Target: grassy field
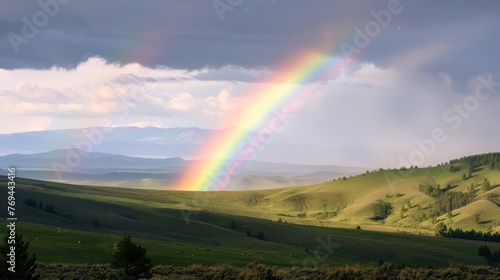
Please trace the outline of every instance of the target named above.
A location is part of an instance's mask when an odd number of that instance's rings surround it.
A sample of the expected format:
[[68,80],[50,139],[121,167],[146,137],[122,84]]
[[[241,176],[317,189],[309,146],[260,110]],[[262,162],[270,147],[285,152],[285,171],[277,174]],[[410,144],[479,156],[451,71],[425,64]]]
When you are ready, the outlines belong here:
[[[254,260],[265,264],[281,266],[311,266],[325,264],[337,266],[344,265],[376,266],[382,260],[404,265],[444,267],[461,263],[471,265],[485,265],[485,260],[477,255],[477,250],[480,245],[486,244],[493,249],[500,249],[500,244],[433,237],[344,229],[313,228],[301,226],[297,228],[288,228],[281,229],[273,227],[266,228],[266,232],[270,232],[270,241],[262,242],[267,244],[251,244],[246,237],[223,244],[211,244],[188,241],[170,241],[133,237],[134,242],[146,248],[148,253],[154,264],[189,266],[193,264],[213,265],[218,264],[227,264],[243,266]],[[107,263],[111,260],[112,245],[122,240],[119,235],[107,233],[85,231],[49,226],[36,225],[24,223],[18,226],[18,230],[30,244],[30,251],[36,254],[39,261],[50,263]],[[274,240],[274,235],[288,234],[287,238],[280,240]],[[285,244],[300,238],[296,246]],[[327,257],[324,261],[316,259],[315,252],[322,258]],[[310,240],[311,235],[316,238]],[[308,248],[308,252],[303,248]]]
[[[238,266],[243,266],[252,261],[257,261],[270,265],[286,265],[299,262],[307,257],[306,253],[296,248],[290,248],[281,251],[275,250],[263,249],[256,251],[249,248],[244,248],[233,245],[220,245],[206,246],[196,243],[172,242],[151,239],[133,238],[134,242],[146,248],[148,253],[154,264],[166,264],[178,266],[188,266],[194,264],[212,265],[228,263]],[[84,231],[48,226],[25,224],[18,225],[18,232],[22,234],[24,239],[30,242],[30,251],[36,254],[40,261],[48,263],[84,263],[93,264],[110,262],[113,245],[123,239],[117,235]]]
[[[381,261],[417,266],[443,267],[455,264],[483,265],[486,260],[476,255],[479,245],[486,244],[493,250],[500,249],[500,244],[433,237],[434,227],[439,221],[456,228],[499,231],[500,208],[498,204],[500,171],[479,167],[468,180],[461,180],[462,172],[449,173],[449,164],[437,167],[412,169],[405,171],[380,171],[316,185],[281,189],[235,192],[204,193],[200,192],[148,190],[70,185],[16,178],[17,216],[22,224],[17,228],[31,243],[30,248],[42,262],[99,263],[109,262],[113,243],[118,241],[120,235],[131,235],[135,241],[148,249],[148,255],[155,264],[181,265],[225,263],[242,266],[252,261],[258,261],[271,265],[316,265],[322,262],[333,265],[356,264],[363,266],[375,266]],[[418,219],[418,213],[433,203],[433,198],[419,191],[419,183],[430,178],[442,186],[453,185],[453,191],[465,191],[470,184],[474,184],[476,196],[471,204],[454,210],[452,219],[444,215],[435,219]],[[373,220],[373,205],[378,199],[392,204],[393,212],[384,220]],[[481,190],[481,183],[485,177],[490,181],[492,188],[488,191]],[[37,206],[33,208],[23,203],[28,198],[37,199]],[[47,204],[54,204],[55,214],[44,211]],[[402,217],[398,211],[406,205],[410,205]],[[6,177],[0,177],[0,185],[6,185]]]

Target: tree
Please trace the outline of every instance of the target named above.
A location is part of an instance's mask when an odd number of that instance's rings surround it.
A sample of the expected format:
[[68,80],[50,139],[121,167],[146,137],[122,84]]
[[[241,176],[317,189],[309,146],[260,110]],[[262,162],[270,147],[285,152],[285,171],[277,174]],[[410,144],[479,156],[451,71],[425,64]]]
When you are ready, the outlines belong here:
[[449,172],[453,173],[458,171],[460,169],[456,167],[452,164],[449,169]]
[[[14,238],[10,240],[10,230],[3,236],[3,242],[0,248],[0,274],[2,275],[2,279],[8,280],[12,279],[19,280],[37,280],[40,276],[35,273],[37,265],[36,256],[33,254],[30,258],[28,252],[29,242],[23,241],[22,236],[15,233]],[[14,272],[10,271],[11,264],[9,264],[10,256],[7,255],[11,253],[12,246],[15,247],[15,263]],[[16,240],[14,244],[12,240]]]
[[441,222],[435,227],[435,231],[438,236],[444,236],[447,231],[447,229],[446,225],[445,225]]
[[123,273],[128,276],[132,276],[136,278],[140,276],[145,276],[149,274],[151,268],[150,259],[145,257],[146,249],[133,243],[130,236],[124,236],[124,239],[114,246],[112,265],[114,267],[123,269]]
[[469,177],[471,177],[471,175],[475,170],[474,165],[471,163],[469,163],[468,168]]
[[263,232],[258,232],[258,239],[262,240],[266,240]]
[[37,206],[37,202],[36,199],[30,198],[26,198],[24,202],[25,202],[26,205],[31,207],[35,207]]
[[492,253],[491,262],[494,263],[492,262],[500,263],[500,250],[498,250]]
[[57,213],[55,209],[55,206],[52,204],[46,204],[45,207],[45,211],[52,214],[56,214]]
[[392,205],[389,203],[385,202],[381,200],[377,200],[373,206],[373,215],[374,215],[373,219],[378,220],[382,220],[388,217],[392,212]]
[[482,256],[487,260],[490,265],[492,264],[492,254],[490,249],[485,245],[481,246],[480,246],[478,250],[478,255]]
[[491,185],[489,181],[485,178],[483,181],[482,186],[482,190],[485,191],[489,191],[491,187]]

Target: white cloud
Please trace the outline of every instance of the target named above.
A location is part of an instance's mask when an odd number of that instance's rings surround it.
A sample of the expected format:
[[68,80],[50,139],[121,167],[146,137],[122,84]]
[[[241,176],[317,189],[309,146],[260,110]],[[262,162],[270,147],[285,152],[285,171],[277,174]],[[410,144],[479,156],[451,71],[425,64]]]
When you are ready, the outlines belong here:
[[153,120],[149,121],[145,120],[147,121],[140,121],[134,122],[129,124],[129,126],[134,126],[143,128],[148,127],[166,128],[169,126],[167,126],[160,120]]
[[[480,104],[480,108],[466,120],[460,130],[450,131],[449,125],[443,121],[442,115],[446,110],[463,101],[464,96],[473,93],[477,82],[477,76],[469,81],[468,88],[459,90],[448,73],[426,74],[413,68],[380,67],[372,63],[351,64],[340,76],[320,85],[317,89],[318,94],[304,104],[304,108],[286,127],[260,156],[267,161],[280,158],[285,142],[292,142],[306,149],[293,149],[293,159],[300,159],[304,163],[329,163],[347,165],[371,165],[394,166],[399,164],[398,155],[408,155],[415,147],[414,140],[428,138],[434,128],[441,127],[449,132],[449,141],[428,158],[429,164],[441,162],[453,157],[495,147],[498,133],[484,130],[476,123],[486,123],[499,117],[496,111],[500,106],[498,96]],[[71,71],[59,69],[35,70],[0,70],[0,79],[4,78],[5,84],[0,84],[0,117],[3,123],[12,124],[0,127],[0,133],[50,129],[77,128],[98,126],[104,118],[110,119],[113,126],[153,126],[157,127],[196,126],[208,128],[221,128],[231,126],[243,126],[265,113],[267,103],[272,103],[271,94],[287,92],[297,85],[283,84],[248,83],[213,79],[199,80],[195,78],[198,73],[166,69],[150,69],[135,64],[121,66],[106,64],[102,60],[93,58]],[[248,119],[236,124],[234,116],[243,110],[253,110]],[[219,70],[204,69],[203,73],[219,77]],[[255,88],[262,90],[270,95],[255,95]]]
[[222,117],[228,111],[234,107],[231,104],[232,99],[229,90],[223,89],[218,95],[214,97],[215,96],[208,97],[203,100],[204,110],[203,109],[204,114],[211,116],[218,116]]
[[197,102],[195,98],[190,94],[186,92],[180,92],[182,93],[175,94],[171,96],[169,102],[168,100],[169,108],[176,110],[185,111],[190,111],[197,107]]
[[[63,119],[85,119],[88,126],[97,126],[105,116],[122,125],[144,124],[149,123],[161,125],[157,120],[153,121],[149,118],[173,118],[177,117],[194,118],[209,116],[220,118],[233,107],[233,99],[229,91],[227,81],[199,81],[192,79],[199,73],[162,68],[152,69],[135,64],[123,65],[108,64],[102,58],[91,58],[72,70],[54,68],[43,70],[0,70],[0,79],[5,82],[0,85],[0,101],[3,105],[0,115],[3,119],[10,120],[22,116],[32,116],[33,119],[41,117],[50,119],[51,126],[57,127],[57,123],[66,123]],[[217,72],[217,70],[204,69],[205,72]],[[4,128],[0,133],[9,131],[9,128]],[[79,122],[82,127],[86,125]]]

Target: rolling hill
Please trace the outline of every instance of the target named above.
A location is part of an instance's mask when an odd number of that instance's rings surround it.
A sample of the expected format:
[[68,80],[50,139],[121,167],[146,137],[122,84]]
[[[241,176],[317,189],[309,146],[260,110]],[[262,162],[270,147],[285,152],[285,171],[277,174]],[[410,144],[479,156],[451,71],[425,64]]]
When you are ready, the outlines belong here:
[[[176,180],[191,165],[197,166],[205,164],[207,160],[185,160],[179,157],[158,159],[154,158],[145,158],[95,152],[88,152],[76,149],[61,149],[42,153],[30,154],[11,154],[0,157],[0,167],[18,166],[18,173],[19,177],[86,185],[164,189],[173,188]],[[278,188],[296,185],[304,185],[322,182],[335,178],[361,173],[366,169],[353,167],[345,167],[330,165],[307,165],[283,163],[275,163],[259,161],[249,161],[244,164],[244,171],[233,179],[227,189],[232,190],[241,190]],[[191,176],[201,176],[198,174],[191,174]]]
[[[157,263],[189,264],[193,262],[206,264],[223,263],[243,264],[249,261],[258,260],[269,264],[290,265],[300,263],[322,250],[327,253],[326,261],[330,264],[359,264],[371,267],[381,260],[416,266],[447,266],[454,263],[475,265],[484,264],[484,259],[476,255],[479,245],[486,244],[493,249],[500,247],[498,243],[434,237],[434,230],[440,222],[454,228],[499,232],[500,171],[485,164],[475,163],[468,178],[462,176],[472,158],[466,158],[435,167],[400,170],[379,170],[356,176],[315,185],[254,191],[197,192],[130,189],[73,185],[17,178],[16,196],[20,230],[30,237],[34,250],[42,261],[54,262],[63,261],[77,262],[83,253],[86,262],[105,262],[106,257],[90,248],[97,246],[103,249],[118,235],[129,234],[140,240],[151,249]],[[471,199],[462,206],[449,209],[450,214],[438,212],[441,199],[460,197],[469,193]],[[381,202],[390,206],[384,216],[376,211]],[[185,246],[183,251],[193,255],[176,255],[176,246]],[[217,252],[217,257],[209,258],[210,253],[199,248],[209,248]],[[491,189],[485,190],[482,186],[487,178]],[[86,245],[67,245],[76,239]],[[57,257],[56,250],[64,253],[65,259]],[[62,236],[69,232],[65,238],[53,238],[56,233]],[[1,177],[0,184],[6,184],[6,177]],[[37,200],[29,206],[22,202]],[[156,244],[165,244],[163,251]],[[52,211],[48,211],[47,205],[53,205]]]

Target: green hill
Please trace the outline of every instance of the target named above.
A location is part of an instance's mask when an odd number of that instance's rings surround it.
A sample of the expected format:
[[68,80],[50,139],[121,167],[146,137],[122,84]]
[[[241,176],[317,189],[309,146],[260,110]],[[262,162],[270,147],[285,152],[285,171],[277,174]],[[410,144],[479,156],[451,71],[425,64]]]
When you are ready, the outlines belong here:
[[[206,211],[252,217],[276,221],[281,220],[290,223],[334,227],[343,227],[354,228],[358,225],[365,229],[424,234],[434,234],[434,228],[439,222],[453,228],[459,227],[466,230],[476,230],[498,232],[500,231],[500,173],[498,167],[492,168],[489,161],[493,154],[496,162],[500,161],[497,153],[484,155],[485,162],[476,163],[472,169],[468,168],[471,157],[456,160],[449,164],[426,168],[415,168],[400,170],[380,170],[342,180],[336,180],[317,185],[270,190],[241,192],[224,192],[204,194],[191,194],[195,199],[186,201],[182,196],[177,196],[175,205],[170,203],[169,207],[181,209],[191,209],[195,214],[200,211]],[[383,219],[377,218],[377,209],[383,202],[389,209]],[[491,186],[488,190],[482,189],[485,178]],[[441,190],[433,195],[425,191],[431,188]]]
[[[478,246],[486,244],[494,250],[500,248],[499,243],[432,237],[435,227],[441,223],[454,228],[499,232],[500,171],[488,162],[492,155],[482,155],[479,160],[470,157],[435,167],[400,170],[380,170],[353,177],[311,186],[294,187],[282,189],[215,193],[150,190],[80,186],[16,178],[17,217],[21,223],[18,230],[27,236],[32,248],[42,262],[70,262],[101,263],[109,261],[110,248],[120,235],[127,234],[144,244],[155,263],[181,265],[226,263],[242,265],[254,260],[275,265],[316,265],[322,262],[337,265],[347,264],[376,265],[380,260],[415,266],[446,266],[459,263],[475,265],[485,264],[485,260],[477,255]],[[0,177],[0,185],[6,185],[7,177]],[[485,188],[485,178],[489,183],[489,189]],[[5,218],[6,213],[1,212],[0,217]]]

